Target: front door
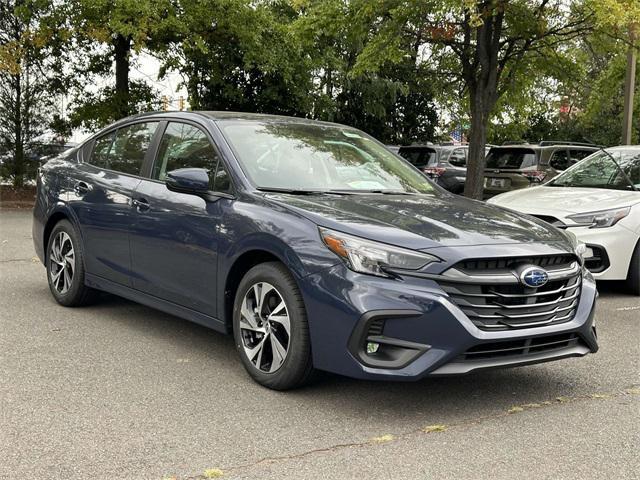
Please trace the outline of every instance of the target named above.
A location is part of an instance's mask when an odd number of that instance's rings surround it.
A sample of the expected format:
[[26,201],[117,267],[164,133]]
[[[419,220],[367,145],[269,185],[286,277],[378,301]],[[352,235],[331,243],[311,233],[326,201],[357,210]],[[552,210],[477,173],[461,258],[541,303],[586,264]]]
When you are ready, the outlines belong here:
[[110,132],[95,140],[91,155],[77,168],[69,190],[68,203],[78,218],[84,247],[85,266],[87,273],[124,285],[130,285],[131,263],[130,259],[129,236],[132,208],[132,194],[141,181],[141,169],[158,122],[147,122],[126,126]]
[[150,177],[141,181],[134,194],[134,206],[131,236],[131,246],[133,269],[133,285],[135,289],[207,315],[215,317],[217,312],[216,297],[217,258],[219,234],[225,209],[233,200],[222,197],[205,200],[199,196],[169,191],[164,183],[167,172],[180,168],[195,167],[210,171],[211,190],[224,193],[230,191],[229,178],[211,142],[203,130],[191,124],[169,121],[162,136]]

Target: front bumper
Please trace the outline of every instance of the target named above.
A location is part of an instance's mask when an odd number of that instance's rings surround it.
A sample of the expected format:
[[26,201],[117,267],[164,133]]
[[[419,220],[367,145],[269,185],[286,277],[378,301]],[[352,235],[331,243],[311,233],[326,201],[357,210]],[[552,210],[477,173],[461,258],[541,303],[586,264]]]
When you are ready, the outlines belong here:
[[[588,273],[583,276],[580,298],[574,317],[569,321],[553,325],[498,331],[489,331],[478,329],[434,280],[409,277],[393,280],[358,274],[339,264],[327,270],[304,278],[301,286],[309,319],[314,366],[319,369],[363,379],[417,380],[427,376],[464,374],[482,369],[526,365],[596,352],[598,347],[593,318],[597,294],[593,277]],[[372,356],[366,353],[367,342],[379,343],[381,350]],[[381,318],[384,322],[384,330],[382,334],[377,322]]]

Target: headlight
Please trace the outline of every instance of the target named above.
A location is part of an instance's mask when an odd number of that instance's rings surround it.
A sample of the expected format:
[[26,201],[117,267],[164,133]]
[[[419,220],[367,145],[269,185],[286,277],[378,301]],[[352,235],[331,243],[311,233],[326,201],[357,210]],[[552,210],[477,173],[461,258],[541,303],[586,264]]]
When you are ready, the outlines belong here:
[[323,228],[319,228],[320,234],[323,241],[329,249],[343,259],[352,270],[362,273],[386,277],[392,277],[384,270],[388,268],[396,269],[413,270],[419,269],[430,263],[440,261],[437,257],[427,254],[366,240],[361,238]]
[[591,228],[604,228],[613,226],[620,220],[628,215],[630,211],[630,206],[622,208],[598,211],[573,215],[567,217],[575,222]]

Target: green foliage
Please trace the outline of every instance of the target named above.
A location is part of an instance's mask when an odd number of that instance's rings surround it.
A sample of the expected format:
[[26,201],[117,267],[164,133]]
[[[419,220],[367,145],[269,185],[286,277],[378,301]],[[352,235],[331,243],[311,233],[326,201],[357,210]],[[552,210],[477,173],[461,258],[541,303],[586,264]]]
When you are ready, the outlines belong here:
[[131,113],[138,112],[159,110],[159,94],[145,82],[131,81],[129,85],[129,90],[126,99],[118,96],[123,95],[115,91],[114,87],[105,87],[94,93],[89,92],[84,95],[81,100],[70,105],[71,113],[67,124],[59,128],[82,126],[94,132],[114,121],[114,105],[126,102]]
[[11,180],[15,186],[20,187],[26,180],[33,178],[37,165],[30,157],[39,137],[44,133],[53,118],[52,112],[56,97],[61,89],[61,84],[54,74],[61,70],[59,54],[60,42],[64,36],[57,23],[56,6],[52,0],[5,0],[0,5],[0,153],[1,159],[0,176]]
[[292,27],[310,63],[315,98],[313,116],[317,118],[349,124],[362,129],[388,143],[409,143],[434,139],[437,120],[434,103],[434,87],[423,67],[416,62],[418,44],[415,37],[409,35],[397,40],[405,47],[406,57],[395,62],[389,61],[381,63],[377,71],[357,71],[356,64],[368,42],[376,34],[380,20],[370,2],[362,0],[347,2],[339,0],[298,2],[298,16]]
[[[169,0],[68,0],[65,4],[71,38],[68,46],[74,51],[73,74],[75,82],[70,86],[74,99],[71,106],[73,111],[70,117],[70,127],[99,128],[117,119],[149,108],[152,104],[157,106],[159,102],[150,86],[139,81],[134,83],[129,78],[129,71],[134,60],[131,56],[144,50],[162,52],[182,27],[176,16],[175,5]],[[91,88],[87,94],[87,86],[97,83],[102,79],[112,79],[115,71],[115,82],[95,91]]]
[[182,0],[179,21],[185,26],[173,48],[164,56],[166,68],[179,70],[185,78],[192,108],[247,111],[293,115],[347,123],[363,129],[388,142],[407,142],[432,139],[436,122],[431,84],[417,74],[419,69],[411,59],[401,64],[386,63],[382,72],[353,74],[355,62],[368,38],[375,29],[376,18],[362,14],[362,8],[368,2],[334,0],[289,2],[279,1],[257,3],[243,0],[211,1]]

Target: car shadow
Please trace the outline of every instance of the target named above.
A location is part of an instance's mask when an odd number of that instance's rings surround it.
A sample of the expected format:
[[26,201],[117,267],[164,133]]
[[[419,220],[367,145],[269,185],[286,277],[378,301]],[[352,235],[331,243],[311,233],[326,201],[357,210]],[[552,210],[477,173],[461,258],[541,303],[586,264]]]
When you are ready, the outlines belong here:
[[588,359],[564,359],[563,367],[544,364],[512,369],[482,371],[467,376],[428,378],[415,382],[366,381],[320,372],[317,379],[306,387],[284,393],[272,391],[255,384],[246,373],[237,355],[232,337],[218,333],[199,325],[111,295],[104,295],[99,303],[89,308],[97,312],[105,310],[105,321],[115,321],[123,328],[138,330],[143,336],[156,338],[163,345],[169,344],[176,356],[189,357],[192,361],[210,364],[203,369],[211,373],[202,381],[227,382],[236,385],[241,384],[243,390],[255,396],[280,402],[293,408],[309,408],[330,415],[378,415],[381,422],[393,419],[394,426],[407,420],[407,427],[418,418],[423,421],[425,416],[443,421],[451,417],[475,418],[506,411],[513,405],[545,401],[555,401],[556,397],[567,397],[584,394],[585,390],[591,388],[589,368],[576,378],[576,367],[566,368],[568,362],[584,362]]
[[597,281],[597,289],[600,295],[608,297],[618,296],[637,297],[629,292],[625,281],[613,281],[609,280],[607,281]]

